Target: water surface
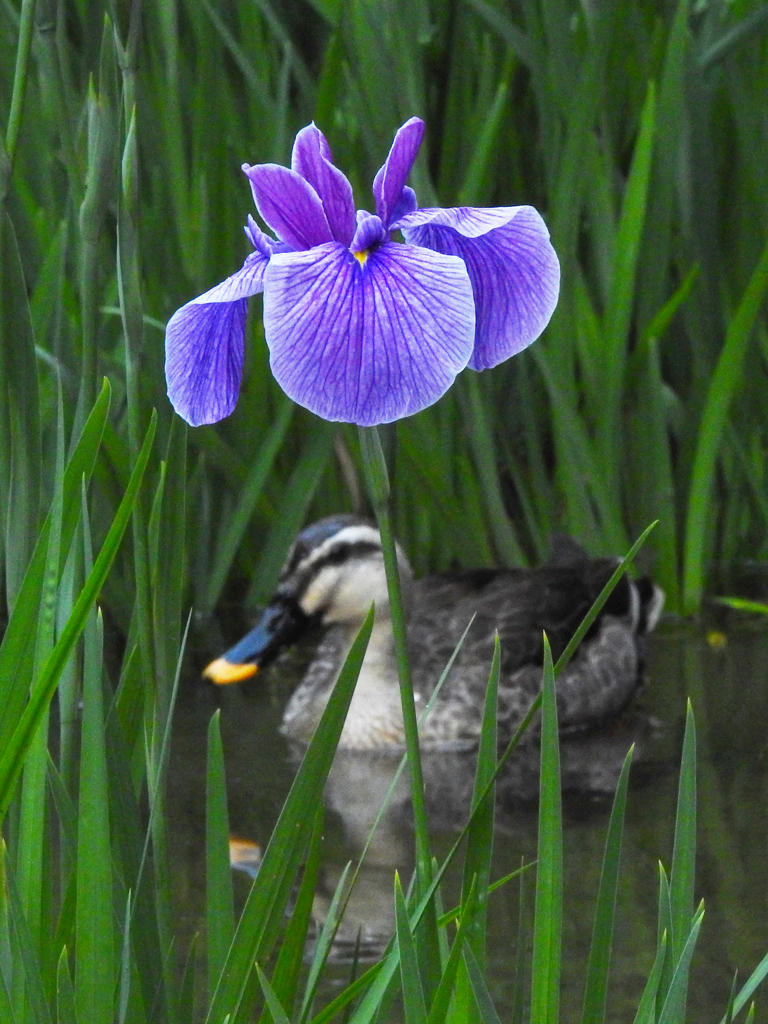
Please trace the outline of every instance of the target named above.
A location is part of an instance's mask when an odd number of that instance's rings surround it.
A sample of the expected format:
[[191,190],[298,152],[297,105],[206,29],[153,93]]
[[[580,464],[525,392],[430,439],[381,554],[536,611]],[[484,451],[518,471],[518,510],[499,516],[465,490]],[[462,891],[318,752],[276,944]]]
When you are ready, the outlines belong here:
[[[724,645],[706,624],[663,623],[651,639],[645,687],[635,705],[640,711],[595,738],[577,740],[562,749],[563,769],[575,791],[565,794],[565,901],[562,1021],[579,1021],[595,896],[610,805],[608,794],[630,741],[639,743],[628,806],[608,1019],[631,1023],[655,950],[659,859],[670,867],[678,765],[687,696],[693,701],[698,733],[699,826],[696,895],[707,907],[693,968],[688,1020],[718,1021],[726,1004],[735,968],[744,981],[768,949],[768,779],[766,729],[768,718],[768,630],[764,621],[732,615],[725,620]],[[216,690],[193,676],[182,686],[176,715],[169,781],[169,805],[178,911],[186,938],[204,931],[205,732],[211,715],[219,705],[226,761],[231,834],[266,844],[295,771],[295,754],[278,731],[285,702],[307,656],[299,651],[248,684]],[[379,950],[392,926],[392,874],[395,867],[408,878],[412,861],[407,792],[394,801],[385,826],[378,834],[334,957],[333,977],[340,985],[350,971],[347,961],[360,927],[370,955]],[[337,763],[327,796],[323,878],[314,909],[321,916],[344,864],[359,853],[371,816],[391,777],[392,759],[356,755]],[[505,782],[495,844],[494,877],[502,876],[536,855],[536,806],[529,798],[535,786],[535,758],[521,761]],[[462,821],[472,768],[469,757],[426,763],[436,855],[447,852]],[[519,890],[515,882],[492,895],[489,946],[492,989],[502,1020],[510,1005],[519,920]],[[446,902],[458,897],[460,866],[446,884]],[[235,893],[242,902],[250,886],[246,875],[235,874]],[[768,1021],[768,996],[758,994],[758,1020]],[[217,652],[200,651],[200,661]]]

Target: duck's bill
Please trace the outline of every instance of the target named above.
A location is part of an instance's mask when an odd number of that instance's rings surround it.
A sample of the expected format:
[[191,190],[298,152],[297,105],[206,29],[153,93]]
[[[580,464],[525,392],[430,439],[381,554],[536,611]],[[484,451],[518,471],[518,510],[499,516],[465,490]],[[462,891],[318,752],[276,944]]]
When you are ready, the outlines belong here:
[[275,658],[282,648],[297,638],[305,630],[309,620],[299,609],[280,601],[268,606],[256,627],[226,653],[212,662],[205,668],[203,675],[219,685],[223,685],[240,682],[253,676]]

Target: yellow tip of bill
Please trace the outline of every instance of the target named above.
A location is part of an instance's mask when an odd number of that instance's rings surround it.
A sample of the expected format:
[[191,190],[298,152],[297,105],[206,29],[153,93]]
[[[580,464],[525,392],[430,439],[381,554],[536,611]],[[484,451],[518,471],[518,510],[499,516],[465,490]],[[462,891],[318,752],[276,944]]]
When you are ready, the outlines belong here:
[[204,670],[203,675],[218,685],[222,685],[240,682],[255,675],[258,671],[258,666],[252,663],[240,664],[233,664],[222,658],[218,658],[209,664]]

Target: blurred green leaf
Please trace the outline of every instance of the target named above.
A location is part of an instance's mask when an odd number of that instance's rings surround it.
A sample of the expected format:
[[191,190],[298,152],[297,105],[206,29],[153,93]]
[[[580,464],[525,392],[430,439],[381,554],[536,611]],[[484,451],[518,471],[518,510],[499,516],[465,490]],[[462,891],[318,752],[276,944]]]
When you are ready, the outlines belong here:
[[12,734],[0,757],[0,817],[4,816],[11,798],[15,782],[21,770],[24,757],[41,719],[53,696],[60,673],[85,626],[87,615],[96,600],[116,554],[129,519],[149,456],[154,436],[155,422],[153,418],[138,462],[125,495],[93,568],[85,583],[72,614],[34,686],[28,703],[13,730]]
[[597,899],[585,989],[582,1024],[603,1024],[605,1018],[612,946],[614,931],[614,922],[629,774],[633,751],[633,746],[626,755],[619,778],[610,818]]
[[562,919],[563,867],[559,743],[553,666],[549,644],[544,636],[544,669],[542,694],[541,767],[539,806],[539,822],[531,992],[531,1018],[539,1024],[557,1024],[559,1013],[559,998]]
[[208,962],[209,995],[212,995],[229,951],[235,930],[229,846],[229,836],[225,768],[220,729],[220,711],[216,710],[210,721],[208,729],[208,752],[206,786],[206,877],[207,933],[206,946]]
[[396,927],[396,934],[401,976],[403,1004],[406,1024],[426,1024],[427,1015],[419,967],[404,898],[398,875],[396,871],[394,887]]
[[299,864],[313,827],[314,815],[335,751],[372,629],[373,615],[371,610],[350,651],[321,720],[304,757],[266,851],[236,931],[234,941],[208,1010],[208,1022],[218,1021],[228,1012],[233,1014],[246,997],[254,960],[268,956],[274,942]]

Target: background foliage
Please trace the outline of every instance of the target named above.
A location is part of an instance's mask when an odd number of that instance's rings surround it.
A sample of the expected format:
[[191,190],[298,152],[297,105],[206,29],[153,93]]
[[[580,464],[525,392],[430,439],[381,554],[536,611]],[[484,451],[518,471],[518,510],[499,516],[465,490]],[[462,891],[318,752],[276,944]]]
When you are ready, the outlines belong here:
[[[391,430],[396,529],[420,571],[451,566],[534,562],[545,554],[550,530],[566,528],[594,552],[622,552],[651,518],[661,520],[646,549],[672,609],[695,612],[717,568],[767,554],[766,393],[768,358],[764,297],[768,281],[768,5],[751,0],[612,3],[595,0],[312,0],[160,0],[148,4],[74,0],[3,0],[0,4],[0,538],[6,631],[0,654],[0,796],[8,844],[0,910],[0,1016],[12,1020],[187,1020],[192,988],[176,970],[162,788],[185,608],[209,615],[228,586],[254,607],[270,593],[292,535],[308,517],[362,505],[356,435],[292,407],[272,382],[258,315],[252,315],[245,384],[237,412],[217,427],[188,431],[172,414],[164,395],[162,329],[171,311],[239,266],[248,248],[240,229],[252,205],[240,163],[288,162],[293,134],[313,117],[325,132],[363,207],[397,125],[417,113],[429,127],[413,181],[423,205],[533,203],[546,217],[564,269],[561,302],[547,334],[526,353],[490,373],[465,373],[445,400]],[[212,1021],[251,1003],[259,982],[246,963],[275,942],[297,859],[266,883],[231,949],[223,875],[219,866],[210,945]],[[412,904],[398,893],[398,955],[411,1020],[420,1020],[440,988],[419,992],[413,968],[425,955]],[[669,991],[697,925],[683,865],[671,892],[673,960],[659,959],[656,993]],[[278,1003],[294,990],[298,932],[271,978]],[[492,1020],[481,982],[482,956],[473,951],[459,973]],[[548,800],[548,865],[557,878],[557,806]],[[676,1019],[676,1004],[649,997],[641,1020]],[[558,926],[552,893],[541,918],[541,944]],[[316,853],[309,823],[304,837],[310,880]],[[550,1014],[555,981],[536,988]],[[474,898],[468,878],[464,911],[470,932]],[[59,693],[48,753],[48,704]],[[212,738],[212,786],[222,784]]]

